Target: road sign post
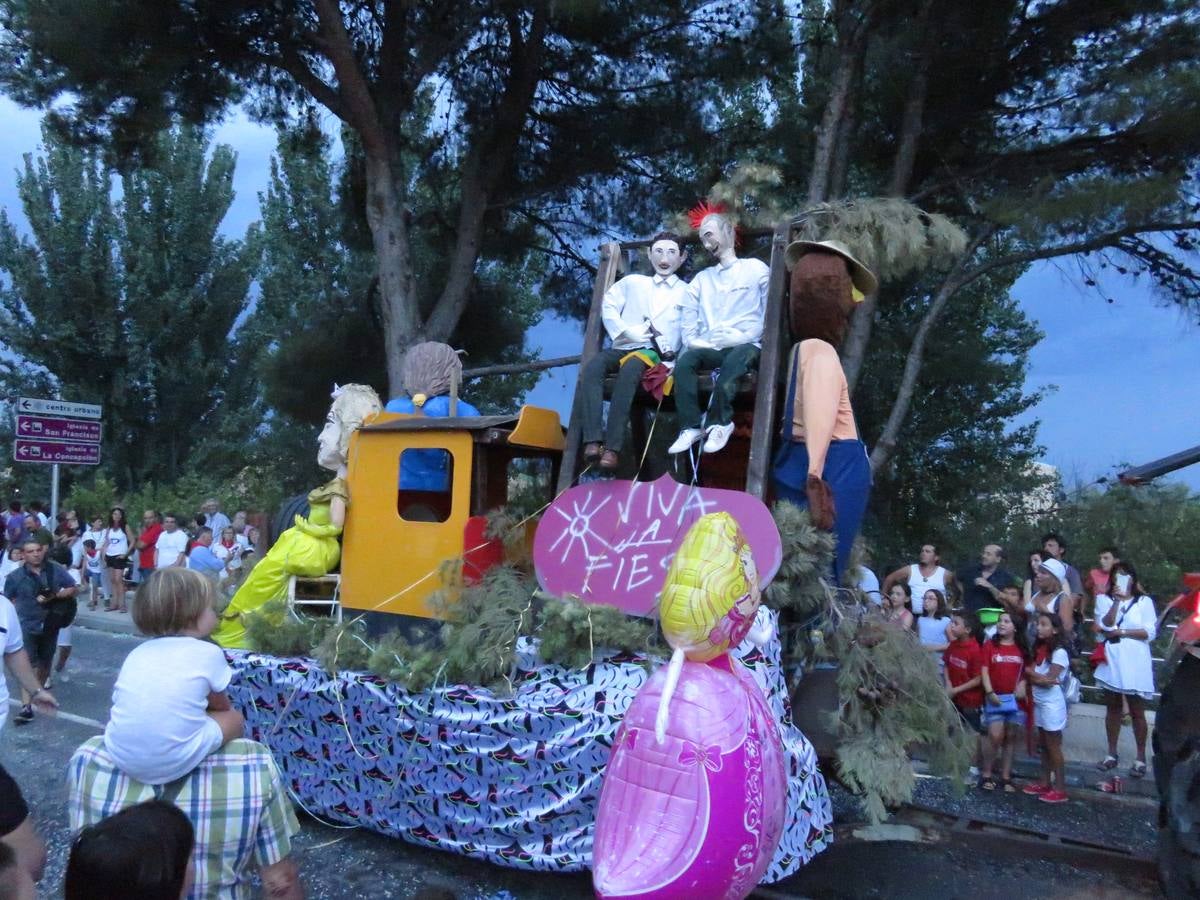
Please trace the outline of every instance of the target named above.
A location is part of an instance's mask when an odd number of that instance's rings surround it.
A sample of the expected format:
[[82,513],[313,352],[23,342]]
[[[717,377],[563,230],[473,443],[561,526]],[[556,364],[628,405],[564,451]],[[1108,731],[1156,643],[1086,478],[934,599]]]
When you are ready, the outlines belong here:
[[69,401],[22,397],[17,400],[13,457],[16,462],[44,464],[51,464],[51,518],[56,519],[59,496],[59,479],[60,465],[99,465],[100,458],[102,406]]
[[97,465],[100,461],[100,445],[96,443],[84,443],[16,438],[14,445],[14,461],[29,463],[82,465]]

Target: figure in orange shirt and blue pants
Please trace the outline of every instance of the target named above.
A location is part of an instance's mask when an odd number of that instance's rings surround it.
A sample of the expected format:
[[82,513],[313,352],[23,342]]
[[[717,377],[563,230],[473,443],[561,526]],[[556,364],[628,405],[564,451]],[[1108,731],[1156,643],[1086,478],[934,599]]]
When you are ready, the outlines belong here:
[[791,271],[791,325],[799,341],[792,349],[780,447],[772,464],[775,496],[809,509],[815,527],[835,531],[837,539],[834,576],[840,582],[847,572],[851,550],[864,515],[871,484],[870,464],[855,423],[846,378],[837,353],[855,304],[878,287],[874,275],[838,241],[795,241],[787,247],[786,258]]

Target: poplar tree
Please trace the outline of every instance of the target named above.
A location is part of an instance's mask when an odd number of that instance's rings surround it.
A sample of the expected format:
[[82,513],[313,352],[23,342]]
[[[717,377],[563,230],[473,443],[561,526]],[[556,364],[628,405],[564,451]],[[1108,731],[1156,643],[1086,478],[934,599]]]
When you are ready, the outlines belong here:
[[244,242],[219,237],[218,228],[233,198],[232,180],[236,156],[227,146],[211,147],[201,131],[182,128],[160,135],[155,144],[156,168],[136,167],[118,175],[93,151],[72,146],[46,127],[41,154],[26,154],[17,182],[28,233],[6,211],[0,212],[0,326],[13,359],[3,365],[7,390],[15,394],[37,373],[70,398],[105,405],[103,464],[121,488],[176,478],[197,441],[217,425],[232,361],[230,337],[235,322],[247,305],[254,255]]

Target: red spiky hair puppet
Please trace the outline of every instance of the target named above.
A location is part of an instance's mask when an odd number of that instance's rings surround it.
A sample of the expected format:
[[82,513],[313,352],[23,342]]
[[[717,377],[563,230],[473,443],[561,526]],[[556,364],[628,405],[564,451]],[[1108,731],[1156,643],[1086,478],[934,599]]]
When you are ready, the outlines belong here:
[[708,199],[704,198],[687,212],[689,228],[694,232],[698,232],[703,221],[711,215],[717,215],[723,217],[734,230],[734,249],[740,249],[742,245],[742,234],[741,229],[734,221],[728,206],[722,202],[710,203]]

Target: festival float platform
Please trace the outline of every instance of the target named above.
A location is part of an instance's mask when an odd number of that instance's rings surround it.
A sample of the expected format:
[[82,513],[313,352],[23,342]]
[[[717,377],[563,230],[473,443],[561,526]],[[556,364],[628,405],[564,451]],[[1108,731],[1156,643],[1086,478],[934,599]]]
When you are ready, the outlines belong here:
[[[512,695],[502,696],[484,688],[453,684],[414,693],[368,673],[341,671],[335,677],[309,658],[280,658],[247,651],[227,650],[235,675],[228,691],[235,706],[245,714],[248,736],[269,746],[293,798],[313,816],[515,868],[542,871],[576,871],[590,869],[594,826],[602,778],[621,719],[652,671],[645,656],[597,652],[595,662],[578,670],[539,662],[536,639],[519,639]],[[812,745],[792,722],[777,636],[760,648],[746,641],[735,652],[760,686],[778,723],[787,760],[788,794],[783,838],[762,881],[770,884],[792,875],[832,841],[832,808]]]

